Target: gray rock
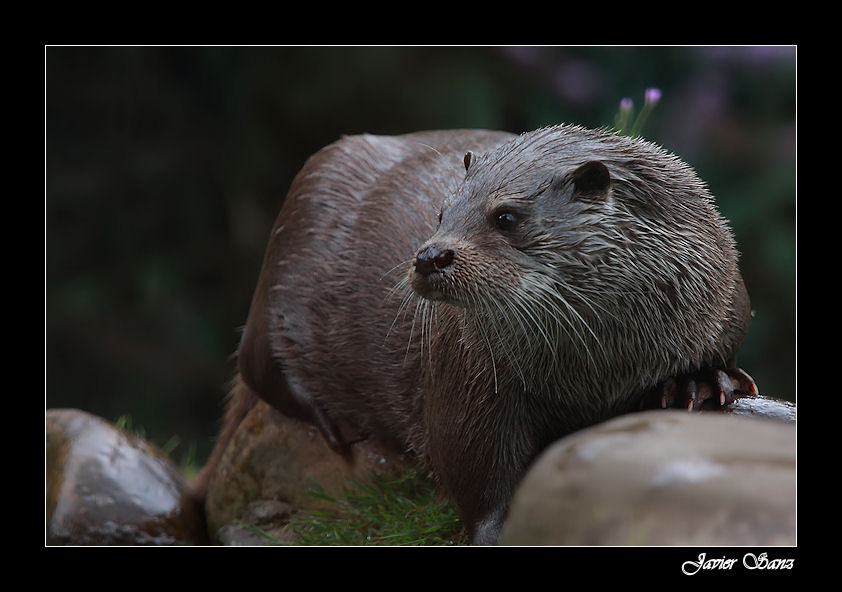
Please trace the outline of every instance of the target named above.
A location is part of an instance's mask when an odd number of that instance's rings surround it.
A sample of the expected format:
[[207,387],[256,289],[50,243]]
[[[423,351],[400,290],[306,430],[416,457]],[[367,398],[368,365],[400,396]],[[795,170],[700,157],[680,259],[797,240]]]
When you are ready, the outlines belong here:
[[795,545],[796,503],[795,424],[733,414],[703,414],[678,411],[652,411],[623,416],[559,440],[539,457],[518,488],[500,542],[505,545],[648,545],[652,546],[715,545]]
[[46,411],[46,543],[50,545],[165,545],[201,543],[206,541],[203,515],[200,505],[191,497],[186,483],[181,474],[159,450],[102,419],[76,409],[51,409]]
[[796,405],[788,401],[758,395],[756,396],[745,396],[737,398],[732,404],[723,409],[723,413],[745,416],[761,417],[786,422],[796,422]]

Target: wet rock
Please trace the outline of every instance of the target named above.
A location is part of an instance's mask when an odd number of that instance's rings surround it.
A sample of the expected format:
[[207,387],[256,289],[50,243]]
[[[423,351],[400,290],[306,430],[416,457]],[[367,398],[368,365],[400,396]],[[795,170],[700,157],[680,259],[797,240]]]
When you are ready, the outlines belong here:
[[239,425],[209,482],[205,508],[209,533],[213,542],[228,545],[262,544],[277,537],[280,541],[290,540],[285,526],[290,512],[303,509],[329,509],[330,503],[310,494],[318,484],[329,496],[341,498],[349,481],[365,482],[375,475],[387,478],[396,478],[412,464],[413,460],[378,442],[366,440],[352,444],[349,457],[345,458],[332,450],[316,428],[308,423],[284,416],[260,400]]
[[760,395],[756,396],[746,396],[738,397],[733,403],[722,410],[723,413],[744,416],[762,417],[785,422],[796,422],[796,405],[791,402],[777,399]]
[[529,471],[515,494],[501,542],[507,545],[644,545],[657,546],[794,545],[796,514],[795,424],[730,414],[696,414],[679,411],[654,411],[627,415],[561,439],[544,452]]
[[206,542],[203,513],[199,504],[190,497],[186,483],[181,474],[159,450],[102,419],[76,409],[51,409],[46,411],[46,544],[51,545],[168,545]]

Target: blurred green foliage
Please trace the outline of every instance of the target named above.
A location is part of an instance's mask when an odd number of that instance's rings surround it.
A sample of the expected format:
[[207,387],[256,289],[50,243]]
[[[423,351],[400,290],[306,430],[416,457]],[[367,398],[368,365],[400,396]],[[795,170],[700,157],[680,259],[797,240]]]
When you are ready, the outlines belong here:
[[690,162],[708,183],[734,229],[742,254],[741,265],[756,314],[740,361],[765,394],[795,400],[795,47],[516,47],[46,47],[45,51],[46,197],[46,406],[82,408],[112,420],[126,413],[159,445],[178,435],[184,449],[172,451],[178,459],[192,442],[200,459],[208,453],[217,429],[240,327],[245,320],[269,231],[292,179],[309,155],[342,135],[363,132],[390,134],[437,128],[481,127],[521,132],[564,121],[594,127],[612,125],[622,97],[642,106],[644,89],[657,86],[663,93],[642,134]]

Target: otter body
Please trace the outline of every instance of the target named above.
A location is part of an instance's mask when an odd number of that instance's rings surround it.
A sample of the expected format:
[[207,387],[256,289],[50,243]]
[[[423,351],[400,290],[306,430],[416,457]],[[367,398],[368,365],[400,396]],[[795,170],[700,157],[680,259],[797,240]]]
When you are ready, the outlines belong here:
[[704,371],[730,372],[748,327],[748,298],[739,273],[734,240],[705,186],[685,163],[650,143],[572,126],[556,126],[517,136],[500,132],[461,130],[392,136],[348,136],[314,154],[294,181],[273,230],[239,350],[239,372],[247,388],[237,390],[226,420],[228,430],[255,394],[284,413],[313,421],[338,452],[358,433],[373,434],[419,453],[456,504],[475,542],[495,542],[515,486],[534,457],[549,443],[567,433],[641,407],[643,399],[670,380]]

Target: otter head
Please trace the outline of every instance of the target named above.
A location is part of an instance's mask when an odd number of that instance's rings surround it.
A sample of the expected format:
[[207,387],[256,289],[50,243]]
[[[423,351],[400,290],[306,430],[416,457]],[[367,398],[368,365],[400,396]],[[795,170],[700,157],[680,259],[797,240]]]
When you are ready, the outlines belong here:
[[442,301],[464,308],[491,310],[536,288],[531,284],[535,279],[559,273],[565,266],[580,267],[588,265],[589,251],[585,248],[592,237],[588,224],[610,199],[612,182],[608,167],[596,159],[571,164],[529,159],[535,156],[529,153],[506,151],[505,147],[481,158],[469,152],[465,156],[466,177],[454,194],[447,199],[440,210],[437,231],[417,251],[409,273],[410,283],[415,292],[427,300]]

